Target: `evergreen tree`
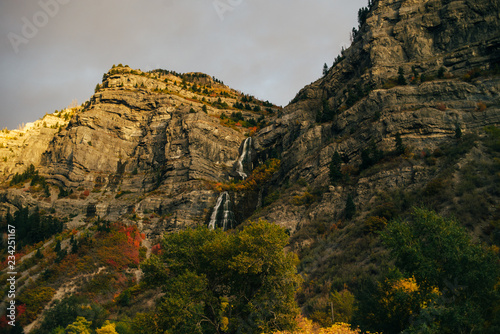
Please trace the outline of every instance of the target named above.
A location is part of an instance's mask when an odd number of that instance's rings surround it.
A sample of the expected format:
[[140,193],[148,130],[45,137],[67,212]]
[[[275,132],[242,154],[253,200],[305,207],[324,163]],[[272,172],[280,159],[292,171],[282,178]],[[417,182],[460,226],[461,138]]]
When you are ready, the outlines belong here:
[[456,139],[460,139],[462,136],[462,131],[459,125],[457,124],[455,128],[455,137]]
[[380,161],[382,159],[384,155],[383,151],[379,150],[376,145],[374,141],[370,141],[370,146],[361,152],[361,156],[362,162],[359,169],[363,170],[368,168],[374,165]]
[[356,207],[354,203],[353,198],[351,194],[349,194],[346,201],[345,212],[345,217],[347,220],[351,220],[354,216],[356,212]]
[[405,152],[406,148],[403,144],[402,139],[400,134],[398,132],[395,137],[395,150],[397,154],[402,154]]
[[328,72],[329,68],[328,70],[328,66],[325,62],[323,69],[323,76],[325,76]]
[[72,254],[76,254],[78,251],[79,246],[78,242],[74,236],[72,236],[70,241],[71,247],[71,252]]
[[61,251],[61,241],[59,240],[57,240],[54,250],[58,255]]
[[341,168],[342,160],[340,154],[336,151],[335,151],[332,157],[331,164],[330,162],[329,169],[329,175],[331,184],[334,185],[340,180],[343,178],[343,173],[342,175]]
[[16,325],[11,328],[10,334],[24,334],[25,332],[22,326],[17,322],[16,321]]
[[404,72],[404,69],[401,67],[399,67],[398,72],[398,78],[397,80],[399,85],[406,85],[407,83]]
[[446,70],[443,66],[439,68],[437,75],[437,77],[441,79],[444,78],[444,75],[446,71]]
[[363,7],[358,10],[358,20],[359,28],[361,28],[364,23],[365,23],[369,12],[369,8],[365,7]]

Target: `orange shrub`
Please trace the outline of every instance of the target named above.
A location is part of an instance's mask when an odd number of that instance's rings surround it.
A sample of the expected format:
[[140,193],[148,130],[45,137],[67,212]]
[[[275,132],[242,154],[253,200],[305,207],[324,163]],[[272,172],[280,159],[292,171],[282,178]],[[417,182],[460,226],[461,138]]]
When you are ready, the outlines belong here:
[[72,277],[78,274],[92,272],[101,266],[108,266],[115,270],[122,270],[128,267],[137,267],[139,263],[139,250],[143,237],[136,226],[127,226],[117,223],[110,226],[110,232],[99,232],[94,235],[88,234],[84,234],[78,241],[79,246],[77,254],[69,254],[59,263],[55,265],[54,272],[57,273],[57,277],[52,277],[54,280],[62,276]]
[[439,103],[436,105],[436,109],[437,109],[441,111],[446,111],[447,109],[446,105],[443,103]]
[[160,255],[162,250],[161,249],[161,244],[157,243],[159,244],[156,244],[156,245],[152,247],[152,253],[156,255]]
[[228,183],[230,184],[217,183],[212,187],[219,192],[228,191],[238,192],[250,190],[254,190],[258,188],[258,186],[270,180],[276,171],[277,172],[280,166],[281,162],[279,159],[271,159],[254,169],[248,178],[237,183]]
[[483,112],[485,109],[486,111],[487,106],[484,104],[486,103],[480,102],[477,103],[476,111]]

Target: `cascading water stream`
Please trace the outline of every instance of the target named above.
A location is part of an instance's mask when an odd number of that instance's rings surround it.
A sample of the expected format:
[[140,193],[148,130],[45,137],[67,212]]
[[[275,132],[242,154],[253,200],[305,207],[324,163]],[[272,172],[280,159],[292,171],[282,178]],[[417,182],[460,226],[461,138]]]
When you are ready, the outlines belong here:
[[216,205],[212,213],[210,221],[208,226],[210,229],[221,228],[225,231],[226,230],[234,227],[235,219],[234,214],[232,210],[230,196],[227,192],[224,192],[218,197]]
[[237,162],[237,167],[236,171],[242,178],[243,179],[247,178],[248,175],[245,173],[244,168],[244,162],[247,161],[251,160],[251,155],[252,139],[253,138],[249,137],[244,141],[242,152]]
[[222,203],[224,193],[223,193],[218,197],[216,205],[213,210],[209,224],[209,229],[215,229],[215,226],[217,218],[217,214]]

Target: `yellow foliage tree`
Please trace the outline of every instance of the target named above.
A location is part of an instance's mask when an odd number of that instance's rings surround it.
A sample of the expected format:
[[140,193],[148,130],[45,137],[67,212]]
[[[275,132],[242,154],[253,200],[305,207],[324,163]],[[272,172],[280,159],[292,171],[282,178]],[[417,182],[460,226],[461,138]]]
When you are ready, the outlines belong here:
[[106,321],[104,325],[100,329],[96,329],[96,333],[99,334],[118,334],[118,332],[116,330],[116,325],[115,323],[111,323],[108,321]]
[[[299,315],[297,319],[297,329],[291,332],[289,331],[282,331],[272,333],[274,334],[361,334],[361,330],[357,328],[356,329],[352,329],[350,324],[338,322],[331,326],[326,328],[321,328],[316,324],[312,321]],[[370,332],[366,332],[365,334],[370,334]]]
[[91,334],[90,325],[91,327],[92,322],[87,321],[84,317],[79,316],[73,323],[68,325],[65,332],[68,334]]

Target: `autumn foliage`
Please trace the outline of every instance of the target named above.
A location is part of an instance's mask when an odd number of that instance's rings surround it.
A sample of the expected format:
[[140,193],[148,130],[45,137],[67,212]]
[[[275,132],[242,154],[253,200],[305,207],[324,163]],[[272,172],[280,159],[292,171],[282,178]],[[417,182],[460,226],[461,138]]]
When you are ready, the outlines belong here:
[[229,191],[238,192],[253,190],[255,190],[261,185],[269,181],[271,178],[279,169],[281,162],[279,159],[269,159],[268,161],[254,169],[248,178],[237,183],[215,183],[214,188],[219,192]]
[[[326,328],[322,328],[308,319],[301,316],[297,317],[297,329],[293,331],[285,331],[273,332],[273,334],[362,334],[361,330],[357,328],[353,330],[350,324],[344,323],[336,323],[331,326]],[[365,334],[369,334],[371,332],[365,332]]]
[[46,304],[51,300],[55,293],[55,291],[52,287],[40,286],[32,289],[28,291],[22,293],[19,298],[19,303],[23,304],[25,308],[25,312],[18,315],[17,319],[22,323],[26,324],[34,321],[41,312]]

